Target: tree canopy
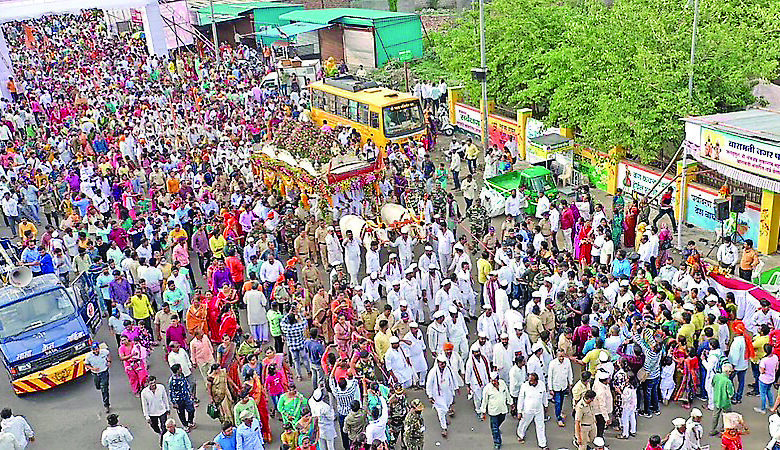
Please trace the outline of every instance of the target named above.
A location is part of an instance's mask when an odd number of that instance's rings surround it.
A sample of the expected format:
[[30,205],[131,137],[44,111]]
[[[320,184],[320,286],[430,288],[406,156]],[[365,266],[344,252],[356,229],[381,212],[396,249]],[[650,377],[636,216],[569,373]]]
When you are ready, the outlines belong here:
[[[679,117],[743,109],[755,101],[751,91],[758,79],[777,79],[780,56],[780,2],[773,0],[701,0],[694,79],[693,102],[688,101],[688,83],[693,0],[687,6],[684,0],[617,0],[609,7],[599,0],[492,0],[486,7],[486,35],[489,76],[489,96],[500,104],[515,107],[531,107],[536,115],[550,124],[575,127],[582,143],[601,150],[621,145],[644,160],[654,159],[664,146],[681,141],[684,129]],[[442,34],[433,36],[433,51],[436,65],[452,79],[462,82],[471,98],[479,99],[479,85],[470,79],[470,68],[479,66],[477,9],[465,13],[456,26]]]

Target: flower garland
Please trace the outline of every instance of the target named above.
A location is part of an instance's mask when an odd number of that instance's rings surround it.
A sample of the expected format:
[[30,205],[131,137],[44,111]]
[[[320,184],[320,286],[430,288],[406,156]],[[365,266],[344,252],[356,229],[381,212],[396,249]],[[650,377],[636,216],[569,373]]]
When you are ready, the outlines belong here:
[[315,166],[321,166],[328,163],[334,155],[334,148],[339,154],[343,150],[334,133],[325,132],[318,128],[311,122],[301,122],[290,119],[285,119],[276,128],[271,144],[288,152],[298,160],[307,159]]

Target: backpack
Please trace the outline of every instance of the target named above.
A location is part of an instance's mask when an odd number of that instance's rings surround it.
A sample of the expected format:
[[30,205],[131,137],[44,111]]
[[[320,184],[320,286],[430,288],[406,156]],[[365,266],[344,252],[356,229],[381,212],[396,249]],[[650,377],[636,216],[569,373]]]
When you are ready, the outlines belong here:
[[715,364],[714,368],[714,372],[717,373],[722,373],[723,365],[729,362],[727,357],[723,354],[721,354]]

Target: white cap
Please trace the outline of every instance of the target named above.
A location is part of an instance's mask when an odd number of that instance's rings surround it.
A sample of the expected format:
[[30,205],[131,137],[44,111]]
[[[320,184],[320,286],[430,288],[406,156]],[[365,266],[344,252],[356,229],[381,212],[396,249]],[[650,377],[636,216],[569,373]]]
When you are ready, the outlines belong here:
[[433,251],[433,247],[429,245],[428,245],[426,246],[425,246],[424,250],[427,251]]
[[684,310],[691,311],[695,311],[695,306],[691,303],[685,303],[683,307]]
[[372,272],[370,273],[370,277],[372,280],[376,280],[378,277],[378,276],[377,272]]
[[408,302],[405,300],[401,300],[399,304],[399,306],[409,307],[408,306]]
[[334,231],[334,227],[332,226],[328,226],[327,229],[329,231]]
[[318,388],[314,390],[312,394],[312,398],[313,400],[318,402],[322,399],[323,395],[322,390],[319,388]]
[[464,250],[464,246],[462,244],[458,243],[456,243],[453,248],[455,249],[453,250]]
[[398,256],[394,253],[390,253],[389,258],[392,259],[396,258]]
[[478,338],[486,338],[488,337],[486,333],[484,332],[479,332],[478,334]]
[[538,290],[532,292],[532,298],[541,298],[542,296],[542,292]]
[[433,318],[436,319],[444,317],[445,315],[444,311],[440,310],[438,310],[433,314]]
[[508,282],[507,281],[502,279],[502,280],[499,281],[499,285],[502,287],[506,287],[508,286]]
[[484,308],[482,309],[489,310],[487,309],[492,310],[492,306],[488,303],[485,303],[482,307]]
[[411,322],[409,322],[408,326],[411,328],[418,328],[419,326],[417,322],[413,321]]
[[481,348],[479,344],[475,342],[475,343],[471,345],[470,350],[472,352],[481,351]]
[[623,287],[628,287],[630,285],[628,280],[623,280],[620,282],[620,286]]
[[534,353],[538,351],[543,350],[544,347],[543,346],[540,342],[536,342],[532,347],[532,353]]
[[607,380],[609,377],[609,373],[599,370],[597,374],[597,379],[600,380]]
[[450,313],[457,313],[458,311],[457,307],[454,305],[450,305],[448,309]]
[[701,410],[697,408],[693,408],[690,413],[690,416],[693,417],[702,417],[703,415]]
[[507,333],[503,332],[502,332],[500,336],[500,339],[508,339],[509,337]]
[[412,274],[414,271],[415,270],[411,267],[409,267],[403,272],[408,275],[408,274]]
[[494,371],[490,373],[490,379],[493,380],[497,380],[499,377],[499,373],[496,371]]
[[676,427],[680,427],[686,425],[686,420],[683,418],[679,418],[679,417],[672,420],[672,424]]
[[605,446],[605,442],[603,438],[598,436],[593,439],[593,443],[595,447],[603,447]]
[[392,344],[401,342],[397,336],[391,336],[389,339],[389,342]]
[[436,359],[438,363],[439,362],[447,362],[447,358],[442,354],[439,354]]
[[498,271],[497,270],[493,270],[489,272],[489,275],[493,276],[497,276],[498,275]]
[[437,268],[436,264],[430,263],[428,269],[431,270],[436,270]]
[[516,299],[514,300],[513,300],[511,304],[512,308],[519,308],[520,304],[518,300]]
[[599,354],[599,361],[601,362],[605,362],[609,361],[609,355],[607,352],[603,351],[602,350]]
[[444,279],[441,283],[441,285],[442,287],[447,286],[451,284],[451,280],[449,279]]
[[393,280],[392,282],[392,286],[400,286],[400,280]]

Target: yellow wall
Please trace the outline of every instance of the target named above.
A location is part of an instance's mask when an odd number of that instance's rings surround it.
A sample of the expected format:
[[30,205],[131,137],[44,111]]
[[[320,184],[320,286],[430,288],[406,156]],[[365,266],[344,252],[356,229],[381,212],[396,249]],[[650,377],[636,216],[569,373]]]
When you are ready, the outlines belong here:
[[456,86],[454,87],[448,87],[448,104],[450,123],[455,125],[456,119],[455,105],[462,100],[463,88],[462,86]]
[[521,161],[526,159],[526,137],[527,121],[531,116],[532,110],[528,108],[524,108],[517,111],[517,135],[518,157]]
[[760,223],[758,243],[756,249],[763,254],[770,254],[776,252],[778,247],[778,237],[780,229],[780,193],[772,192],[768,190],[762,190]]

